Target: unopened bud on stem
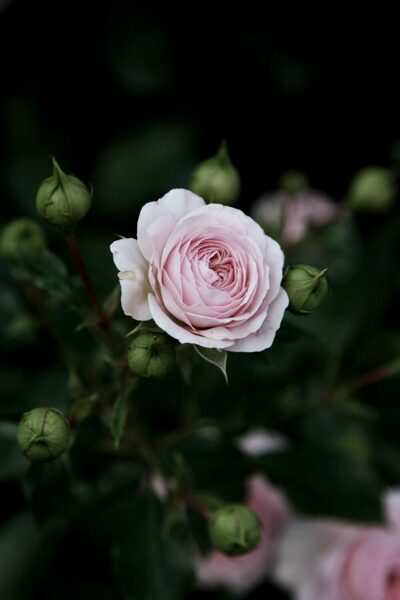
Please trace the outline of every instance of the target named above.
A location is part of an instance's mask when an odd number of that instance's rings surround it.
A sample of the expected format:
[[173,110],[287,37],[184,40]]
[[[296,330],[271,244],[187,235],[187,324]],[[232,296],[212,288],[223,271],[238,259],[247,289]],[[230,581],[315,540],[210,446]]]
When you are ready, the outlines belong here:
[[233,504],[224,506],[213,513],[209,521],[209,533],[211,542],[213,547],[228,555],[235,556],[247,553],[254,549],[258,544],[260,540],[262,528],[260,520],[254,511],[245,505],[237,504]]
[[44,220],[53,225],[66,230],[73,228],[87,213],[91,204],[91,193],[84,183],[73,175],[66,175],[53,157],[53,174],[42,182],[36,194],[36,207],[39,214]]
[[137,333],[129,348],[128,355],[128,364],[133,374],[142,377],[160,379],[166,376],[169,371],[175,366],[176,359],[175,350],[175,343],[167,334],[147,331]]
[[193,172],[191,178],[190,185],[190,189],[210,203],[231,204],[235,203],[239,196],[241,184],[239,173],[232,163],[229,156],[226,144],[224,141],[215,156],[199,164]]
[[305,315],[313,313],[327,296],[329,287],[325,276],[327,269],[322,270],[308,265],[292,265],[287,268],[285,272],[282,284],[288,295],[289,299],[289,308],[293,313]]
[[46,246],[45,237],[41,226],[30,218],[21,218],[12,221],[5,226],[1,232],[0,237],[0,255],[8,259],[17,259],[19,253],[28,251],[37,252],[44,250]]
[[59,457],[68,449],[70,441],[71,433],[69,424],[62,413],[56,409],[50,408],[35,408],[22,416],[17,432],[17,440],[22,452],[27,458],[33,462],[45,462],[53,460]]

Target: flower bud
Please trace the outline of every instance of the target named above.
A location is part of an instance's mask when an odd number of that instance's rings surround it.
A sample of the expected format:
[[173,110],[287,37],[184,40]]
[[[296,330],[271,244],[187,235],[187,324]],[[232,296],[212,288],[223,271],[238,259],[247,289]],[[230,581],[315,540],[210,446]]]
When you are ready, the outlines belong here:
[[380,212],[384,211],[390,207],[395,199],[396,191],[395,177],[392,171],[388,168],[376,167],[368,167],[357,172],[351,181],[347,197],[347,204],[350,209],[355,211],[376,212]]
[[292,312],[305,315],[313,313],[325,298],[328,292],[328,283],[325,276],[327,269],[322,270],[308,265],[292,265],[287,268],[285,272],[282,284],[288,295],[290,303],[289,308]]
[[64,229],[68,229],[74,226],[85,216],[89,209],[91,204],[91,193],[84,183],[73,175],[67,175],[63,172],[53,157],[53,175],[44,180],[39,187],[36,194],[36,207],[40,216],[49,223]]
[[233,165],[228,154],[226,143],[223,142],[215,157],[209,159],[199,164],[193,172],[190,181],[190,189],[210,203],[229,204],[235,203],[239,196],[241,184],[239,174],[237,170]]
[[168,372],[175,366],[176,359],[175,352],[175,343],[167,334],[149,331],[139,331],[130,346],[128,353],[128,364],[133,374],[142,377],[158,379],[165,377]]
[[211,542],[214,547],[225,554],[232,556],[244,554],[254,549],[258,544],[261,537],[262,525],[257,515],[248,506],[237,504],[227,505],[215,511],[210,518],[209,523],[209,533]]
[[283,173],[279,181],[278,188],[283,191],[289,195],[295,195],[307,191],[309,188],[309,181],[307,177],[302,172],[294,170],[290,170]]
[[42,229],[40,225],[34,221],[28,218],[22,218],[11,221],[4,227],[0,235],[0,253],[4,258],[11,259],[17,258],[20,252],[29,251],[37,252],[45,249],[46,245],[45,237]]
[[17,432],[17,440],[20,448],[25,457],[34,462],[44,462],[53,460],[59,457],[68,449],[71,435],[70,426],[62,413],[56,409],[50,408],[35,408],[22,416]]

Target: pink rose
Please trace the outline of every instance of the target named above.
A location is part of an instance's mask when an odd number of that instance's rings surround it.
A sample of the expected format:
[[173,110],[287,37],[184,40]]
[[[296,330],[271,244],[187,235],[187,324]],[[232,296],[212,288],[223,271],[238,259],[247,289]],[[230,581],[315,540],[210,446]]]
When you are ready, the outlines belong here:
[[[394,524],[387,527],[369,527],[355,526],[329,521],[295,521],[287,529],[281,540],[275,574],[278,581],[292,591],[296,600],[373,600],[400,600],[400,531]],[[395,519],[397,523],[399,515]]]
[[264,196],[258,200],[253,210],[253,217],[264,226],[277,230],[281,230],[282,242],[289,246],[300,242],[309,232],[312,227],[322,227],[335,221],[343,214],[343,210],[330,198],[321,192],[310,191],[296,194],[293,198],[282,192]]
[[266,578],[276,538],[288,517],[288,509],[284,500],[280,493],[268,483],[263,476],[253,476],[247,483],[247,503],[260,517],[263,527],[261,540],[259,546],[251,552],[245,555],[237,557],[229,557],[215,550],[210,553],[207,557],[198,559],[197,568],[197,579],[200,588],[207,589],[222,586],[229,588],[234,593],[243,594]]
[[264,234],[260,226],[238,209],[216,204],[206,205],[202,198],[186,190],[176,188],[157,201],[146,204],[142,209],[138,220],[137,239],[120,239],[110,246],[118,270],[122,294],[122,308],[126,314],[138,320],[154,319],[158,326],[182,343],[192,343],[203,347],[249,352],[263,350],[271,346],[288,303],[287,294],[281,287],[284,256],[278,243]]

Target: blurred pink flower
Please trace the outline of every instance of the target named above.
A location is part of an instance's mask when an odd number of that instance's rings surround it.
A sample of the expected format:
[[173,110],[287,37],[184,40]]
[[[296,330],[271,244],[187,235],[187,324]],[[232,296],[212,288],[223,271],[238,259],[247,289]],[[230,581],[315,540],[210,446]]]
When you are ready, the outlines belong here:
[[272,194],[262,196],[253,207],[252,216],[257,221],[267,230],[281,230],[282,243],[288,246],[298,243],[306,236],[312,227],[321,227],[332,223],[343,215],[343,209],[329,197],[321,192],[313,191],[304,192],[291,196],[279,191]]
[[199,586],[204,589],[222,586],[229,588],[232,592],[240,595],[245,593],[266,578],[275,542],[279,533],[289,517],[289,510],[283,497],[263,476],[255,475],[248,480],[247,487],[247,503],[259,516],[263,525],[262,537],[259,546],[251,552],[245,555],[237,557],[229,557],[217,551],[213,551],[206,557],[198,558],[197,575]]
[[250,456],[259,456],[266,453],[283,450],[288,446],[288,441],[283,435],[263,428],[254,428],[249,430],[244,434],[237,438],[237,445],[242,452]]
[[400,600],[400,530],[394,523],[400,523],[400,510],[399,493],[389,495],[392,514],[388,516],[389,524],[385,527],[354,526],[334,521],[315,521],[297,520],[290,524],[281,538],[275,569],[275,574],[277,581],[292,591],[295,600]]

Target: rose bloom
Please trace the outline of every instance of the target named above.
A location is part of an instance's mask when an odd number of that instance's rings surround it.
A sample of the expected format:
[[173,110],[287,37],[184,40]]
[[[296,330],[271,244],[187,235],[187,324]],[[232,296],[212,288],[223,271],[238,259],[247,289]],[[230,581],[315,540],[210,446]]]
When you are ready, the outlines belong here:
[[295,600],[400,600],[400,563],[399,494],[391,497],[389,505],[388,525],[384,527],[353,526],[333,521],[295,521],[287,529],[281,540],[275,573],[277,581],[291,590]]
[[154,320],[159,327],[182,343],[191,343],[204,347],[246,352],[261,351],[271,346],[288,304],[287,294],[281,287],[284,256],[278,243],[266,235],[258,224],[238,209],[216,204],[206,205],[203,199],[187,190],[175,189],[156,202],[147,203],[140,212],[137,229],[137,240],[132,238],[115,241],[111,246],[121,285],[123,312],[137,320]]
[[266,578],[273,554],[274,544],[288,517],[289,513],[286,503],[282,495],[261,475],[254,475],[247,483],[247,503],[259,516],[263,526],[260,543],[257,548],[247,554],[236,557],[229,557],[214,549],[208,556],[197,559],[197,576],[198,586],[202,589],[210,589],[218,587],[225,587],[238,595],[244,594],[254,587]]
[[283,192],[279,192],[261,197],[256,203],[252,212],[255,219],[266,229],[281,231],[282,242],[287,246],[294,245],[303,240],[311,229],[325,226],[337,220],[343,215],[343,211],[333,200],[323,193],[314,191],[308,191],[289,196]]

